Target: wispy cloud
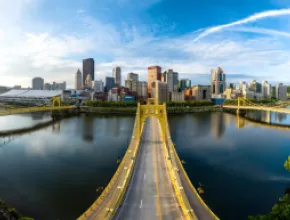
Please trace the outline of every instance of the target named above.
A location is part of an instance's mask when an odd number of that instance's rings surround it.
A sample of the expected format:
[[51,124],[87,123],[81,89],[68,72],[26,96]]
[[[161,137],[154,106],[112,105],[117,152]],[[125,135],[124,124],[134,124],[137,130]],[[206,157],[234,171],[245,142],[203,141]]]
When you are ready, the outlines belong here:
[[[64,31],[30,31],[35,29],[26,28],[25,23],[18,21],[13,22],[15,26],[7,25],[1,26],[3,37],[0,30],[0,84],[8,85],[21,84],[25,86],[30,86],[32,76],[43,76],[46,82],[66,80],[69,86],[73,86],[73,79],[72,74],[76,72],[77,68],[81,68],[81,60],[85,57],[95,57],[96,71],[96,79],[103,79],[106,75],[110,75],[113,65],[121,65],[124,77],[127,72],[133,71],[139,73],[141,80],[147,80],[147,66],[156,64],[166,68],[172,68],[180,73],[180,78],[185,77],[193,80],[193,84],[200,83],[205,84],[211,68],[221,65],[227,74],[240,74],[227,78],[231,80],[239,80],[252,78],[276,81],[281,80],[281,75],[285,76],[290,68],[290,46],[288,40],[290,34],[285,29],[277,30],[258,27],[236,26],[240,24],[245,24],[255,20],[270,17],[281,15],[290,13],[281,10],[258,13],[247,18],[221,27],[208,32],[210,29],[199,29],[188,34],[169,36],[157,34],[151,26],[128,24],[125,20],[121,26],[89,15],[88,10],[81,8],[81,12],[74,8],[75,18],[74,22],[81,28],[69,32],[63,25]],[[21,16],[30,11],[22,5],[19,11]],[[255,37],[244,36],[244,33],[252,33]],[[5,19],[10,21],[8,17],[14,17],[10,14],[6,14]],[[223,32],[228,26],[231,31]],[[151,5],[159,1],[151,1]],[[209,37],[201,39],[201,35]],[[203,77],[195,74],[203,74]],[[201,40],[196,41],[197,37]]]
[[259,20],[271,17],[275,17],[279,16],[288,15],[290,14],[290,9],[282,9],[278,10],[273,10],[257,13],[248,17],[234,22],[222,25],[220,25],[206,29],[206,30],[195,38],[195,41],[197,41],[211,34],[222,30],[228,28],[238,25],[245,24]]

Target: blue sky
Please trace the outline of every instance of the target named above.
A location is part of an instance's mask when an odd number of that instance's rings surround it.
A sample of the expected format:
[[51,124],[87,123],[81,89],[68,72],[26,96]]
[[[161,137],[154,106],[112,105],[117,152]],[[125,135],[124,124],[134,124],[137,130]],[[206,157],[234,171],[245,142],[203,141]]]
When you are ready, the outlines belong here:
[[180,78],[192,78],[192,84],[208,84],[210,69],[220,65],[228,76],[228,81],[237,82],[241,80],[268,80],[274,84],[278,82],[290,83],[289,73],[290,69],[290,0],[218,0],[204,0],[200,1],[190,0],[145,0],[141,1],[127,0],[18,0],[12,1],[0,0],[0,85],[12,86],[18,84],[25,86],[30,86],[32,76],[42,76],[46,82],[59,81],[67,81],[70,88],[73,84],[73,75],[81,65],[82,58],[93,57],[95,61],[95,78],[103,79],[107,75],[111,75],[112,69],[115,65],[121,65],[124,79],[127,73],[132,71],[140,74],[141,80],[147,80],[147,66],[158,64],[164,69],[172,68],[180,74]]

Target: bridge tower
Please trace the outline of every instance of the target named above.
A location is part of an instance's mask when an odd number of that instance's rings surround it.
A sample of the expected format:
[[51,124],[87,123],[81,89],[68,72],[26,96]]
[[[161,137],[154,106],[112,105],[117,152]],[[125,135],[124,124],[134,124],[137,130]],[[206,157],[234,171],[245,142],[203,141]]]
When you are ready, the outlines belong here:
[[166,106],[165,102],[163,105],[158,105],[157,99],[155,98],[148,98],[147,103],[146,105],[140,105],[140,103],[138,103],[137,111],[136,116],[137,114],[137,130],[136,134],[139,139],[141,136],[142,125],[146,120],[149,116],[153,116],[157,118],[160,123],[164,139],[166,136]]

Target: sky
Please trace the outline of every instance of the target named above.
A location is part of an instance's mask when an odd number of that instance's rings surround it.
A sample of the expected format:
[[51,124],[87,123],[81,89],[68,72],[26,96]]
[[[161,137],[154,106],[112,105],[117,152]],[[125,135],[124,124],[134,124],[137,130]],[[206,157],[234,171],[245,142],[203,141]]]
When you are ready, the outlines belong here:
[[147,80],[147,67],[151,65],[160,65],[164,71],[170,68],[179,73],[179,78],[188,78],[192,80],[192,84],[210,84],[210,70],[220,65],[227,75],[227,82],[234,82],[256,80],[267,80],[274,84],[281,82],[290,85],[290,0],[284,0],[177,0],[74,0],[0,0],[0,85],[5,86],[21,85],[25,87],[31,86],[32,77],[41,76],[47,83],[66,81],[69,88],[73,87],[73,76],[79,67],[82,71],[82,59],[92,57],[95,61],[95,79],[104,79],[106,75],[111,77],[113,67],[119,65],[122,69],[123,82],[128,72],[135,72],[139,74],[141,80]]

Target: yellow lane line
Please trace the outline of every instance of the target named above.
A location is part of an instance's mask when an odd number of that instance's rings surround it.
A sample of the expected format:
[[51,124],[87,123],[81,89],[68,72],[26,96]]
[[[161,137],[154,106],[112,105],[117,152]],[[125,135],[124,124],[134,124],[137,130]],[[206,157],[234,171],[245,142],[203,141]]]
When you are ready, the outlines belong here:
[[153,117],[151,117],[151,121],[153,136],[153,140],[154,154],[153,152],[154,160],[154,165],[156,184],[156,199],[157,209],[157,213],[158,219],[162,219],[162,214],[160,202],[159,186],[158,169],[156,168],[157,162],[156,155],[157,153],[155,141],[156,139],[155,126],[153,124]]

